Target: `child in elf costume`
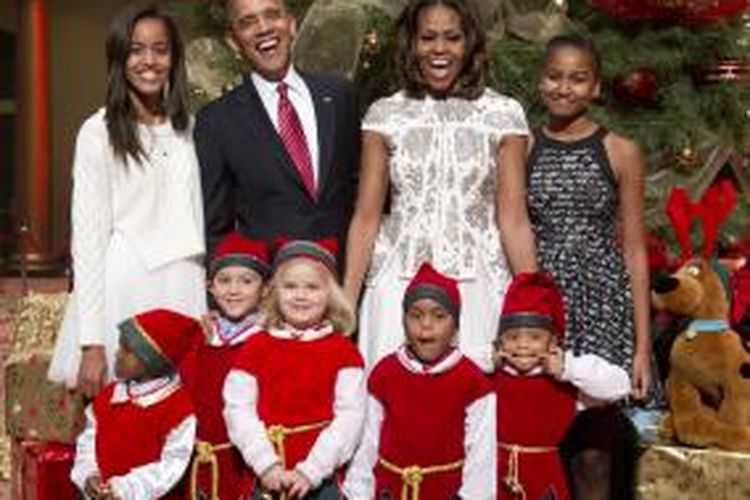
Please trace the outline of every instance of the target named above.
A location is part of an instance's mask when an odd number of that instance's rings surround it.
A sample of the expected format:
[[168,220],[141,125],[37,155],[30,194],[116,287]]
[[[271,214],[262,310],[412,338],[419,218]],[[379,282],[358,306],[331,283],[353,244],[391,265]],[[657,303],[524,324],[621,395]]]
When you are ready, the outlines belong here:
[[447,500],[457,498],[477,500],[495,499],[496,443],[496,402],[490,383],[482,371],[456,348],[461,302],[457,282],[439,273],[428,263],[423,263],[408,286],[403,299],[404,324],[406,343],[397,351],[377,363],[368,380],[369,395],[364,435],[346,477],[343,489],[348,500],[397,499]]
[[564,469],[558,448],[572,422],[577,410],[621,399],[629,394],[631,385],[628,374],[622,369],[595,355],[585,354],[577,356],[560,348],[564,333],[565,318],[562,298],[552,278],[547,273],[520,273],[510,285],[506,294],[496,344],[496,371],[494,382],[497,395],[498,473],[498,497],[510,499],[551,499],[566,500],[570,498]]
[[354,313],[336,280],[336,243],[330,240],[319,242],[297,240],[284,244],[274,256],[274,274],[261,307],[263,329],[249,338],[238,355],[224,385],[224,411],[229,437],[258,478],[254,492],[256,498],[274,498],[339,499],[339,489],[333,474],[350,459],[359,440],[365,412],[364,370],[362,357],[347,335],[354,329]]
[[253,475],[237,449],[230,443],[222,413],[223,407],[222,390],[225,379],[230,370],[239,351],[250,336],[259,330],[258,320],[259,306],[265,282],[270,277],[270,265],[267,245],[261,241],[250,240],[235,232],[228,235],[220,242],[209,264],[208,290],[216,307],[203,321],[205,338],[187,358],[182,367],[183,380],[193,402],[198,420],[196,448],[190,471],[188,498],[225,499],[243,498],[252,491]]
[[187,468],[194,447],[196,420],[189,396],[182,386],[176,368],[201,335],[201,326],[198,321],[171,310],[157,309],[136,315],[120,324],[120,347],[116,356],[115,371],[118,380],[104,388],[86,410],[86,426],[78,438],[71,478],[87,498],[99,499],[140,500],[163,498],[180,498],[175,488]]

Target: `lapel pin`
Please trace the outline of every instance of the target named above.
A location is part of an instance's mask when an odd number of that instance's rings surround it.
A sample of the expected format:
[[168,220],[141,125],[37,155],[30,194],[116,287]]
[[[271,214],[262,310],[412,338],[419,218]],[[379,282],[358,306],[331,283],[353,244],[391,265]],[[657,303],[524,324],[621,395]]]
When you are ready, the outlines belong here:
[[332,102],[332,97],[328,96],[323,96],[323,102],[329,103]]

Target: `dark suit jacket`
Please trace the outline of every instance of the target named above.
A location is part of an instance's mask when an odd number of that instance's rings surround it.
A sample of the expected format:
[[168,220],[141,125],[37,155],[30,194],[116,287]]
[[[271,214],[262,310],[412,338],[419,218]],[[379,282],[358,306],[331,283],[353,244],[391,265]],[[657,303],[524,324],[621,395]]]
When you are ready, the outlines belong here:
[[360,140],[360,121],[356,96],[352,85],[341,78],[300,72],[310,91],[314,105],[318,129],[319,155],[318,193],[316,201],[309,195],[296,168],[286,150],[267,113],[251,79],[247,77],[242,85],[203,108],[197,117],[194,133],[195,143],[200,166],[204,202],[207,249],[210,256],[219,239],[235,228],[248,237],[272,241],[278,236],[306,239],[338,237],[343,250],[347,228],[352,212],[359,166]]

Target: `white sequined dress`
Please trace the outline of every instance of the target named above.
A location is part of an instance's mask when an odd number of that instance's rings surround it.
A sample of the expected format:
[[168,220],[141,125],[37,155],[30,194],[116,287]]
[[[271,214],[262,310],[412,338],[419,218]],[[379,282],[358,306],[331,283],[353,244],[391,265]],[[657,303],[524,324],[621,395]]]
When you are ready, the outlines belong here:
[[363,130],[378,133],[385,138],[389,151],[389,172],[391,195],[390,212],[384,215],[374,246],[371,264],[365,287],[359,325],[359,346],[368,364],[372,365],[380,358],[394,351],[404,340],[401,303],[405,288],[422,262],[428,260],[441,272],[459,280],[462,299],[459,340],[462,351],[486,370],[491,368],[491,344],[495,334],[505,289],[510,277],[495,218],[497,169],[496,158],[497,149],[506,135],[528,135],[528,128],[523,110],[517,101],[488,89],[477,99],[414,99],[401,92],[375,102],[369,109],[363,122]]

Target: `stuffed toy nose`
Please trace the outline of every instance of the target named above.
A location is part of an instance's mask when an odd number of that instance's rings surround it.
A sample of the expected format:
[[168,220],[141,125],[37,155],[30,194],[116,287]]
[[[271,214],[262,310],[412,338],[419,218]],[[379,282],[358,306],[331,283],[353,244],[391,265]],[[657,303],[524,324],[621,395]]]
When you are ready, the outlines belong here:
[[679,285],[679,280],[670,276],[666,275],[659,275],[653,280],[652,284],[652,288],[656,294],[665,294],[670,292],[676,289]]

